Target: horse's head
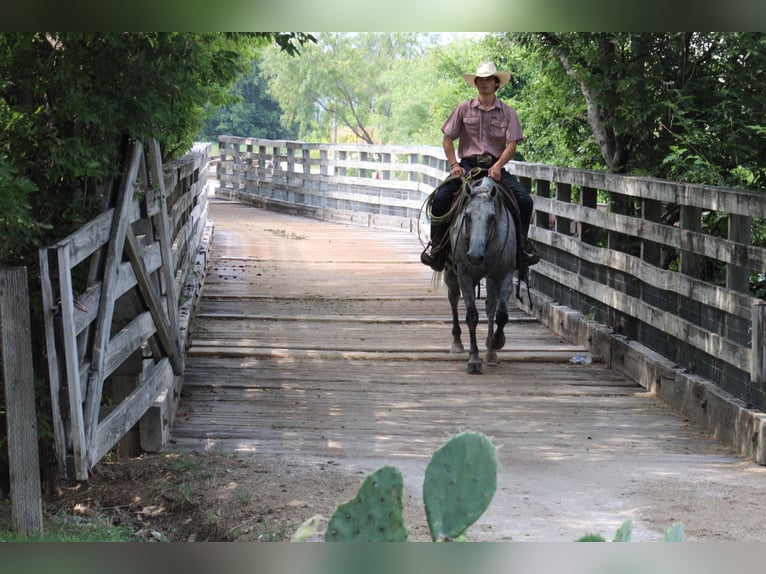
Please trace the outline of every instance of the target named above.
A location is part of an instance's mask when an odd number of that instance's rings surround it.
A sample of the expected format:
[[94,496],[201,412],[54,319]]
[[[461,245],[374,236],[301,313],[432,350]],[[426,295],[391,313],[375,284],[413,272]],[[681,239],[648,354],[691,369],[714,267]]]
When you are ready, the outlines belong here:
[[495,230],[498,192],[495,181],[488,177],[484,177],[477,185],[471,188],[471,196],[465,206],[462,223],[463,235],[461,239],[467,243],[466,257],[469,263],[476,266],[482,265],[489,245],[490,239]]

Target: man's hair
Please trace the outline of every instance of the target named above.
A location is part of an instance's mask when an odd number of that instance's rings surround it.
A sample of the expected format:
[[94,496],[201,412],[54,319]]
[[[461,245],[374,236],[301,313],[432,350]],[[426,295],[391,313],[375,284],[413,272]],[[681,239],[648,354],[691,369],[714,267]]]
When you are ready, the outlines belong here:
[[[496,91],[499,87],[501,82],[499,78],[498,77],[493,75],[494,76],[487,76],[495,80],[495,85]],[[477,82],[479,78],[478,76],[474,78],[474,85],[477,86]]]

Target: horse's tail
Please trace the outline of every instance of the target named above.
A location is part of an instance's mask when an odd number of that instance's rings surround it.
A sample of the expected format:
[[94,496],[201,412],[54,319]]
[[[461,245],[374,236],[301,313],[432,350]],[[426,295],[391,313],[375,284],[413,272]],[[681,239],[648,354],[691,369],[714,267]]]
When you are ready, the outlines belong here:
[[434,291],[439,290],[444,284],[444,271],[437,271],[433,273],[432,280],[432,287]]

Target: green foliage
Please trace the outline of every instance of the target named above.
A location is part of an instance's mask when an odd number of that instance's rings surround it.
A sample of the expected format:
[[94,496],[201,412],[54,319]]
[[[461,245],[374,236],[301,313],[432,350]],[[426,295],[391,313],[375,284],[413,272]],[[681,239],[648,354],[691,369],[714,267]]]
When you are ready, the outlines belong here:
[[606,542],[606,540],[603,536],[596,534],[587,534],[580,538],[574,542]]
[[101,211],[105,184],[119,171],[121,147],[127,138],[145,140],[156,137],[162,144],[164,159],[174,159],[187,150],[199,132],[210,107],[226,102],[230,86],[246,68],[256,48],[270,41],[290,51],[298,50],[295,44],[310,40],[305,34],[137,33],[7,33],[0,36],[0,184],[0,207],[8,208],[0,224],[7,230],[18,229],[19,249],[12,245],[3,254],[2,264],[17,264],[23,257],[22,251],[53,242],[75,230]]
[[[264,50],[260,64],[271,95],[283,109],[282,124],[287,127],[297,126],[299,139],[324,142],[357,141],[369,143],[426,143],[409,139],[424,137],[431,143],[439,136],[437,129],[446,118],[434,104],[435,72],[427,55],[435,45],[431,37],[412,33],[322,33],[317,36],[317,44],[306,47],[300,58],[290,58],[274,49]],[[434,130],[434,117],[441,121]]]
[[663,540],[666,542],[683,542],[685,538],[685,532],[684,527],[682,523],[675,523],[670,526],[666,532]]
[[276,101],[268,94],[266,82],[261,75],[257,60],[253,60],[247,72],[240,76],[236,83],[230,88],[227,98],[230,102],[216,108],[206,122],[200,139],[208,141],[217,141],[218,136],[222,134],[243,137],[250,137],[270,139],[297,139],[296,131],[283,127],[280,122],[281,109]]
[[[683,542],[685,535],[683,523],[673,523],[667,530],[663,539],[664,542]],[[613,542],[630,542],[632,535],[632,520],[625,520],[618,529],[613,539]],[[598,534],[590,533],[576,540],[576,542],[606,542],[607,540],[602,536]]]
[[487,437],[479,433],[465,432],[452,437],[434,453],[426,470],[423,488],[423,496],[427,520],[433,541],[453,540],[463,534],[484,512],[489,505],[495,493],[497,476],[497,461],[494,447]]
[[398,469],[390,466],[384,466],[367,477],[354,498],[338,507],[327,526],[326,541],[367,542],[391,542],[406,541],[408,535],[402,515],[402,497],[403,483],[401,474]]
[[[487,437],[480,433],[469,431],[452,436],[434,452],[426,469],[423,486],[423,498],[430,534],[433,542],[463,541],[466,530],[485,512],[494,496],[497,483],[497,461],[495,448]],[[375,542],[401,542],[407,540],[408,533],[404,523],[402,498],[403,482],[400,470],[386,464],[368,476],[353,499],[338,506],[327,526],[323,537],[321,532],[325,519],[320,515],[315,515],[304,522],[292,537],[292,541]],[[631,542],[633,522],[627,519],[620,525],[613,538],[612,542]],[[683,523],[673,523],[666,532],[663,540],[667,542],[683,542],[685,534]],[[579,538],[575,542],[607,542],[601,534],[589,533]]]
[[766,35],[759,33],[519,33],[494,36],[498,46],[519,44],[529,51],[528,61],[535,62],[536,68],[528,68],[520,112],[531,134],[528,156],[535,161],[571,166],[633,173],[689,182],[762,188],[766,166],[766,130],[758,123],[764,114],[760,89],[766,77]]
[[632,520],[627,520],[619,527],[613,539],[614,542],[629,542],[631,538],[632,534]]
[[[477,432],[464,432],[450,438],[433,454],[425,473],[423,496],[431,536],[434,541],[462,540],[462,535],[484,512],[493,498],[496,487],[497,464],[495,450],[488,438]],[[402,516],[402,477],[398,469],[385,465],[367,477],[354,498],[338,507],[327,525],[325,540],[339,542],[383,542],[406,541],[408,534]],[[293,540],[313,539],[319,524],[318,517],[312,517],[300,527]]]
[[30,210],[30,196],[37,191],[36,185],[28,179],[18,175],[18,169],[8,164],[4,156],[0,153],[0,234],[4,239],[0,248],[0,261],[11,261],[21,265],[33,265],[37,262],[28,256],[35,246],[39,245],[39,239],[44,225],[35,220]]
[[110,518],[106,516],[86,519],[76,516],[64,514],[59,514],[52,517],[42,533],[29,536],[13,530],[10,524],[0,524],[0,542],[120,542],[141,541],[134,534],[133,529],[129,526],[114,526]]

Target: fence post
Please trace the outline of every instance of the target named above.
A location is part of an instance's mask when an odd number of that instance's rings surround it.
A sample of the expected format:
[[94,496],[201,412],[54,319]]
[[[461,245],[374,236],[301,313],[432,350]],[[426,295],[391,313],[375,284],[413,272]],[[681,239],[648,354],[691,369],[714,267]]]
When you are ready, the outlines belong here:
[[752,307],[751,346],[751,394],[753,386],[760,393],[763,391],[766,375],[764,368],[766,364],[766,302],[762,301],[755,302]]
[[28,289],[26,267],[16,268],[0,268],[0,337],[2,341],[3,375],[7,416],[8,452],[10,467],[10,484],[13,527],[24,534],[43,533],[42,505],[34,383]]

